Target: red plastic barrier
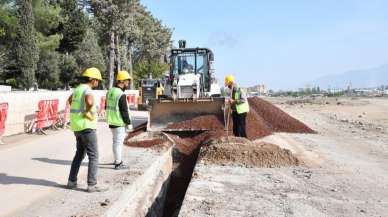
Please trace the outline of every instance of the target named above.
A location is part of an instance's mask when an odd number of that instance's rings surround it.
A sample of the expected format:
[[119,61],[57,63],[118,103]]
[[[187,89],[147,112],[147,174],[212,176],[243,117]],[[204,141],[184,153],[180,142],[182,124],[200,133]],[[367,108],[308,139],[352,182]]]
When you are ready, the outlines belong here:
[[99,116],[103,116],[104,115],[106,102],[106,97],[104,96],[102,96],[100,100],[100,104],[98,110],[98,114]]
[[134,107],[132,106],[137,106],[137,103],[136,94],[131,94],[127,95],[127,97],[128,105]]
[[5,124],[7,117],[8,107],[8,103],[0,103],[0,136],[4,135],[5,131]]
[[38,106],[38,110],[36,113],[36,127],[37,129],[41,129],[49,127],[56,124],[58,119],[58,107],[59,101],[60,100],[57,99],[53,100],[43,100],[39,101]]
[[70,119],[70,105],[67,101],[66,104],[64,112],[64,124],[65,124],[69,123]]
[[59,100],[52,100],[49,102],[48,113],[48,118],[49,124],[53,125],[57,123],[58,117],[58,112]]

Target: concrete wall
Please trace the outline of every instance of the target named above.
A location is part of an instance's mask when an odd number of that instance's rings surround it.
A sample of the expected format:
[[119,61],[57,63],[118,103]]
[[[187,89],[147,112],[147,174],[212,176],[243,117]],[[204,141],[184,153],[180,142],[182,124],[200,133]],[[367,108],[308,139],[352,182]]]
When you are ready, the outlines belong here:
[[[25,132],[24,126],[26,118],[30,118],[34,115],[38,108],[38,102],[41,100],[59,99],[59,111],[65,110],[66,102],[67,98],[71,95],[71,91],[47,91],[29,92],[21,91],[19,92],[4,92],[0,93],[0,103],[6,102],[9,104],[8,115],[6,123],[6,127],[4,136],[8,136]],[[98,105],[99,105],[101,97],[106,95],[106,91],[99,90],[95,91],[95,95],[98,101]],[[138,94],[138,91],[128,91],[125,93]]]

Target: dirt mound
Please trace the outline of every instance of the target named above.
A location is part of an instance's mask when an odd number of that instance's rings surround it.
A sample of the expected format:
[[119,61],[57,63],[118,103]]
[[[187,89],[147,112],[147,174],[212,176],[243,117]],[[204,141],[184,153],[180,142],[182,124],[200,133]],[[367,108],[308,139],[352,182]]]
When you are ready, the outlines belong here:
[[[267,136],[275,132],[304,133],[315,133],[313,130],[301,122],[292,117],[280,109],[265,100],[255,97],[248,99],[251,109],[247,116],[246,125],[248,139],[253,140]],[[204,115],[188,120],[171,124],[166,127],[169,129],[185,129],[190,130],[194,129],[201,130],[205,129],[215,131],[224,131],[224,122],[223,118],[218,117],[215,115]],[[233,121],[230,119],[229,134],[233,134]],[[218,132],[219,135],[225,135],[225,133]]]
[[[309,133],[313,133],[315,132],[299,121],[293,118],[275,106],[268,102],[258,98],[248,98],[250,105],[250,111],[247,116],[247,127],[246,125],[248,139],[253,140],[267,136],[275,132]],[[219,117],[215,115],[204,115],[188,120],[171,124],[167,126],[167,129],[188,130],[204,130],[202,133],[188,137],[180,137],[175,134],[169,134],[172,140],[174,140],[177,148],[182,154],[189,155],[201,145],[211,140],[216,140],[222,138],[227,137],[227,131],[224,130],[225,127],[223,117]],[[151,147],[160,143],[160,140],[131,141],[130,139],[141,132],[134,132],[129,134],[126,140],[126,145],[134,147]],[[266,153],[271,154],[270,149],[266,146],[254,143],[249,143],[250,146],[255,145],[259,147],[262,154]],[[232,138],[233,132],[233,123],[230,116],[229,136]],[[259,156],[259,152],[253,154]],[[274,152],[275,157],[279,155]]]
[[206,162],[221,165],[234,165],[246,167],[282,167],[295,165],[299,165],[300,161],[288,150],[282,149],[275,145],[267,143],[254,143],[243,138],[231,138],[227,139],[221,139],[213,140],[201,148],[200,158]]
[[265,121],[267,126],[274,132],[279,132],[300,133],[316,133],[313,130],[301,122],[287,114],[287,113],[283,111],[269,102],[264,100],[257,97],[253,97],[248,99],[251,110],[250,114],[251,113],[255,113],[259,116]]
[[159,145],[165,142],[165,140],[157,138],[157,139],[144,140],[140,141],[127,141],[125,145],[132,147],[136,147],[145,148],[151,147],[157,145]]
[[171,124],[166,127],[169,129],[192,129],[199,130],[203,129],[214,130],[224,130],[224,122],[222,118],[215,115],[204,115],[192,119],[184,121]]

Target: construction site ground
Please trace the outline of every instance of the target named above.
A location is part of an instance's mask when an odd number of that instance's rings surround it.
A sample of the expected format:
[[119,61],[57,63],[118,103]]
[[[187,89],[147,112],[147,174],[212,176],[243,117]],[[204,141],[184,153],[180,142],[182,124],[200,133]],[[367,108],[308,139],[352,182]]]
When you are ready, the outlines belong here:
[[50,130],[46,131],[48,135],[37,135],[25,134],[3,138],[7,144],[0,147],[0,216],[19,217],[41,217],[62,216],[66,217],[97,216],[118,216],[119,212],[126,207],[125,204],[118,204],[124,200],[129,200],[134,198],[128,198],[125,192],[135,193],[142,190],[137,182],[164,152],[160,150],[124,147],[123,152],[123,160],[129,166],[129,170],[113,170],[113,161],[111,133],[105,122],[100,122],[97,131],[100,160],[98,175],[98,183],[109,186],[109,191],[100,193],[88,193],[84,190],[87,188],[86,180],[88,160],[86,156],[80,170],[78,184],[78,188],[74,190],[65,189],[72,159],[75,152],[75,138],[71,130]]
[[[311,128],[318,134],[300,134],[278,133],[253,141],[251,145],[260,144],[272,150],[272,144],[291,151],[292,156],[287,152],[281,152],[289,159],[283,164],[270,164],[262,165],[249,162],[238,162],[240,158],[233,158],[235,162],[229,162],[207,159],[206,152],[201,151],[182,205],[178,216],[192,217],[213,216],[378,216],[385,216],[388,211],[388,127],[388,100],[381,98],[339,98],[296,99],[286,98],[265,98]],[[82,166],[80,174],[80,188],[76,190],[65,189],[71,160],[74,154],[75,147],[73,134],[68,130],[50,131],[48,136],[25,135],[3,138],[8,144],[0,146],[0,216],[42,216],[90,217],[95,216],[145,216],[147,204],[134,207],[132,195],[141,192],[149,196],[137,201],[147,201],[154,207],[159,204],[153,201],[163,186],[146,187],[155,183],[164,183],[166,179],[165,171],[171,170],[169,160],[171,149],[167,146],[144,148],[124,147],[124,158],[129,166],[129,170],[114,171],[111,166],[103,163],[112,163],[111,134],[105,123],[99,123],[98,136],[100,148],[100,160],[99,181],[110,186],[110,191],[91,194],[85,192],[86,184],[86,164]],[[138,135],[139,140],[150,139],[150,134],[144,133]],[[249,145],[244,147],[244,153],[237,153],[242,156],[250,152]],[[217,144],[213,147],[222,148],[222,144]],[[156,213],[151,215],[147,216],[163,216]],[[140,146],[148,144],[135,143]]]
[[290,150],[300,159],[304,161],[306,165],[277,168],[255,168],[213,164],[201,159],[197,164],[179,216],[293,216],[297,217],[310,216],[334,216],[338,217],[353,216],[386,216],[388,212],[388,140],[388,99],[371,98],[367,99],[351,98],[330,99],[324,98],[301,100],[282,98],[267,98],[292,116],[303,122],[319,133],[317,134],[295,134],[279,133],[260,139]]

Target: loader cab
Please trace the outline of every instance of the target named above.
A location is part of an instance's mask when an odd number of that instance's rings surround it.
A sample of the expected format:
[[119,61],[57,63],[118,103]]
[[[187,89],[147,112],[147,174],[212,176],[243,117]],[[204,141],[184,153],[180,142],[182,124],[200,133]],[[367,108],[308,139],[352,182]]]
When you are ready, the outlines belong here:
[[178,49],[172,49],[170,59],[170,73],[169,82],[173,85],[179,82],[180,77],[184,76],[187,78],[189,74],[193,75],[191,80],[193,80],[192,85],[195,85],[194,78],[197,77],[199,81],[198,87],[200,93],[209,92],[211,83],[212,73],[212,62],[214,61],[214,57],[212,51],[206,48],[180,48]]

